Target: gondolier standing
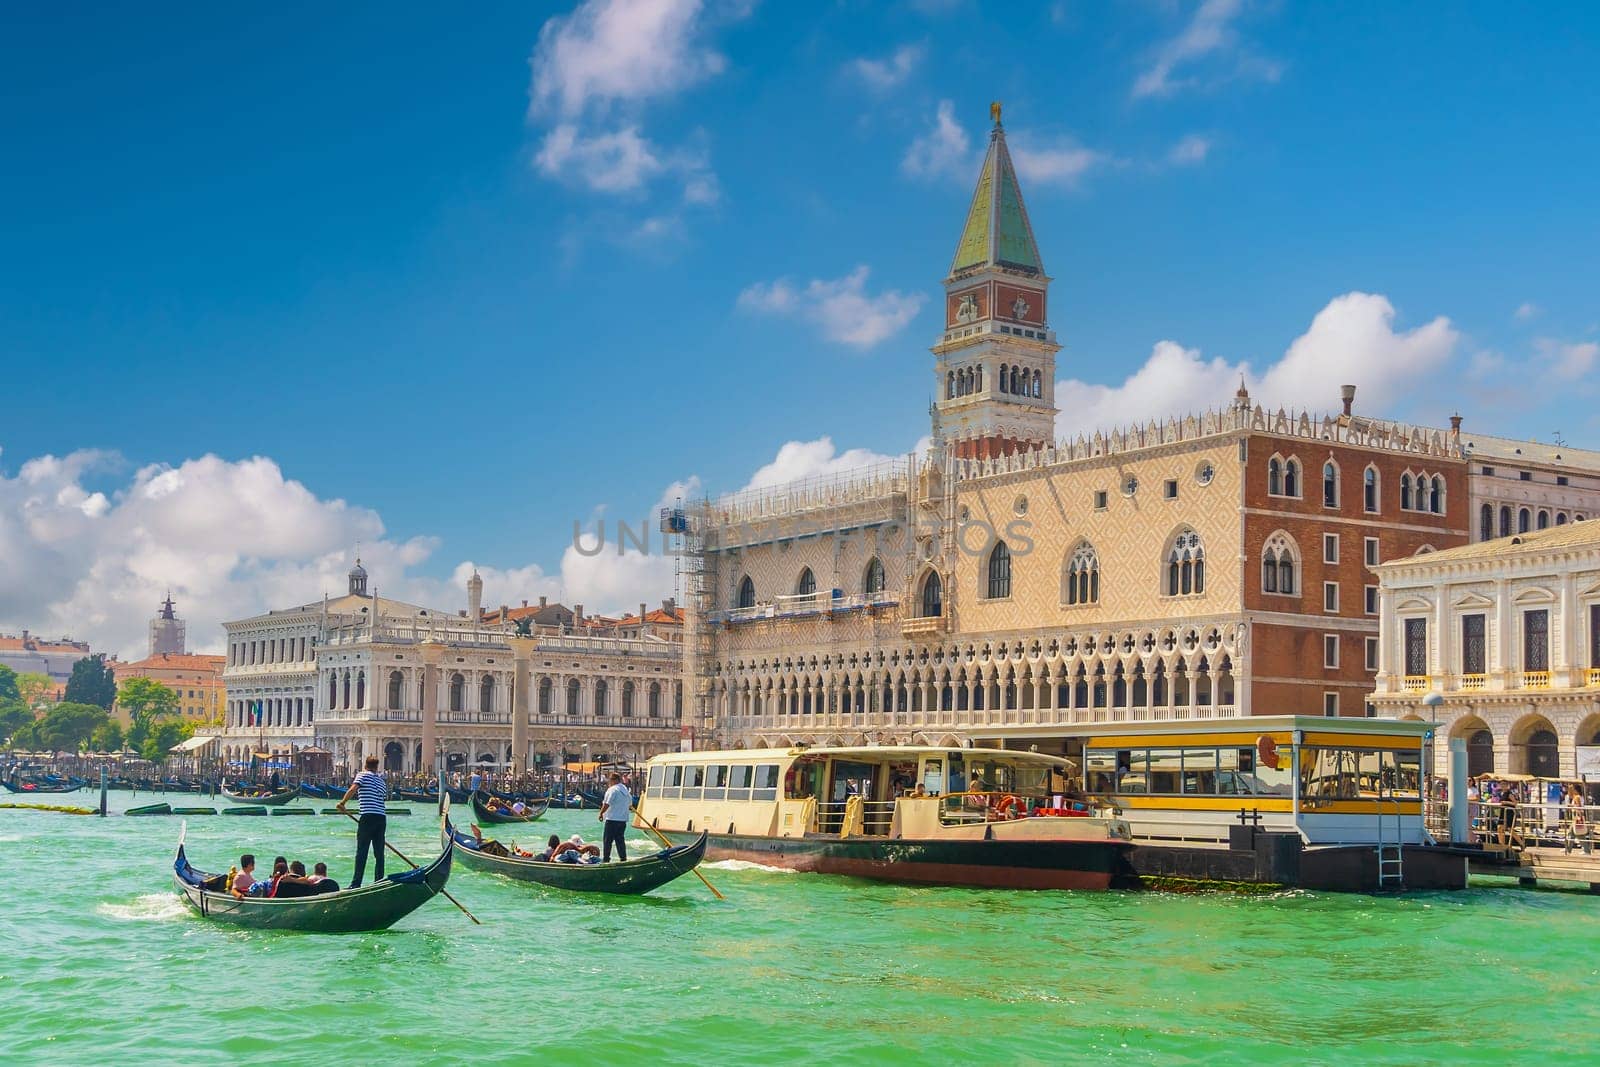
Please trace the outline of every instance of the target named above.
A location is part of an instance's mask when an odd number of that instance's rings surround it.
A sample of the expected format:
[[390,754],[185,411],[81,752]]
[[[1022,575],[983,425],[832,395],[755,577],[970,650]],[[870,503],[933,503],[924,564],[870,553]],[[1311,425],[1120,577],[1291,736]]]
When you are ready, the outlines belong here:
[[609,862],[612,848],[615,843],[619,860],[625,862],[627,858],[625,840],[625,832],[631,815],[632,803],[631,793],[623,783],[620,774],[614,772],[609,775],[610,786],[604,795],[599,816],[604,825],[602,862]]
[[357,776],[336,807],[342,813],[346,812],[346,804],[353,797],[357,797],[360,816],[358,821],[356,858],[353,877],[349,888],[354,889],[361,885],[366,864],[368,848],[372,850],[375,862],[375,882],[384,878],[384,852],[385,846],[387,785],[382,775],[378,773],[379,760],[376,756],[365,759],[365,770]]

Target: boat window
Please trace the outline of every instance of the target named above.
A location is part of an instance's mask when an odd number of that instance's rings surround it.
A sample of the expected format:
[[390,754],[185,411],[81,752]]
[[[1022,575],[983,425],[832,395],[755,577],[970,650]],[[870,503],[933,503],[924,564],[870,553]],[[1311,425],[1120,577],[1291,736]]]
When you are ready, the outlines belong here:
[[1419,799],[1420,763],[1418,750],[1380,750],[1308,746],[1300,748],[1300,789],[1302,805],[1309,808],[1333,801],[1375,799],[1380,796]]
[[730,769],[730,774],[727,795],[727,800],[749,800],[752,767],[748,765],[732,765]]
[[923,765],[922,785],[925,792],[931,795],[940,795],[944,790],[944,769],[943,760],[934,758],[926,760]]
[[777,764],[764,764],[755,766],[754,787],[753,799],[758,800],[775,800],[777,796],[777,789],[779,778],[779,769]]
[[717,765],[707,768],[703,799],[708,800],[722,800],[726,798],[729,769],[727,765]]
[[683,769],[682,765],[671,765],[664,768],[666,775],[661,790],[661,797],[666,798],[679,798],[681,794],[681,785]]
[[685,765],[682,787],[682,799],[701,799],[706,767],[703,765]]
[[785,777],[785,796],[790,799],[801,799],[821,796],[824,764],[817,762],[800,762],[792,765]]
[[658,765],[650,768],[647,783],[647,793],[658,793],[663,783],[665,767]]
[[1085,755],[1085,777],[1086,787],[1089,792],[1107,794],[1116,792],[1116,753],[1110,750],[1089,751]]
[[1236,796],[1245,795],[1289,796],[1292,791],[1292,776],[1286,758],[1281,768],[1267,768],[1256,761],[1254,748],[1218,749],[1206,746],[1120,750],[1088,750],[1084,757],[1086,786],[1090,792],[1150,795]]
[[1183,764],[1184,750],[1175,748],[1149,749],[1146,755],[1148,763],[1148,774],[1146,792],[1154,794],[1171,795],[1180,793]]
[[1218,792],[1218,762],[1216,749],[1184,749],[1183,754],[1183,779],[1182,790],[1183,794],[1214,795]]

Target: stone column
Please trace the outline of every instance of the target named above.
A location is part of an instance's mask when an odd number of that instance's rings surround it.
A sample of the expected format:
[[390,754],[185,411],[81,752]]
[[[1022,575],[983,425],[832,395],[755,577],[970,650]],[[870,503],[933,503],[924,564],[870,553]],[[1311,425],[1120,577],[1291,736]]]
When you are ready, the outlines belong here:
[[437,755],[438,688],[438,668],[443,656],[444,646],[431,638],[420,643],[418,647],[423,662],[421,742],[423,767],[428,772],[433,772]]
[[527,772],[528,740],[532,686],[531,667],[531,657],[537,642],[532,637],[509,637],[514,656],[512,678],[511,724],[512,774],[522,774]]

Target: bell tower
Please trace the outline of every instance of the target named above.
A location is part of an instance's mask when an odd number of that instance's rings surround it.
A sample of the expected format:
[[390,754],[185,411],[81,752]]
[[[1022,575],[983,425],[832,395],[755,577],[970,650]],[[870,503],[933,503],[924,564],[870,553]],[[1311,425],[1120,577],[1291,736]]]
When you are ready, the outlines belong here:
[[946,307],[943,333],[934,347],[937,402],[932,406],[933,439],[958,457],[981,458],[1046,447],[1055,437],[1055,354],[1060,350],[1047,318],[1048,277],[1044,272],[1001,123],[1001,104],[991,103],[992,130],[986,154],[948,277],[944,281]]

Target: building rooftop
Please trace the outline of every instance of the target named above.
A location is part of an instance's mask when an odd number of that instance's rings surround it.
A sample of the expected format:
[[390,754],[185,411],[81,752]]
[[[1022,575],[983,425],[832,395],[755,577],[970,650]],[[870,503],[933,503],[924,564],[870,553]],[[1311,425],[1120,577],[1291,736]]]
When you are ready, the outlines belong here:
[[997,267],[1039,276],[1043,274],[1042,263],[1001,125],[999,103],[990,106],[994,122],[988,148],[950,272],[952,276],[975,270]]
[[1600,472],[1600,451],[1534,441],[1525,441],[1482,434],[1462,433],[1462,449],[1474,460],[1494,459],[1512,463],[1540,464],[1581,469]]
[[1566,549],[1600,546],[1600,519],[1556,526],[1435,552],[1385,562],[1378,567],[1379,571],[1398,570],[1413,566],[1432,566],[1443,564],[1519,557]]
[[158,669],[175,670],[191,670],[216,673],[220,674],[227,657],[220,655],[160,653],[138,661],[116,664],[114,670],[119,674],[135,676],[141,671]]

